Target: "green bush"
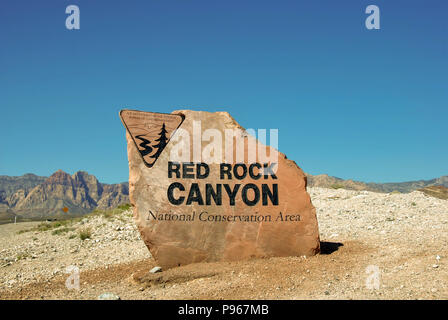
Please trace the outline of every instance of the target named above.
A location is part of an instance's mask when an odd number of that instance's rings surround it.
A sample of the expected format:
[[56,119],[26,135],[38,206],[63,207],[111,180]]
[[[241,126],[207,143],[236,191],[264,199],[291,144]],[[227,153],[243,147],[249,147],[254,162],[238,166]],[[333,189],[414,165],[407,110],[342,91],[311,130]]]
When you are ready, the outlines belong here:
[[79,230],[79,236],[81,240],[83,240],[90,239],[92,234],[91,235],[91,230],[89,228],[86,228]]
[[131,208],[131,204],[127,203],[128,204],[123,204],[118,206],[117,209],[124,211],[129,210]]
[[52,233],[53,235],[62,234],[73,230],[73,228],[69,228],[67,227],[77,223],[82,224],[89,221],[89,217],[102,216],[109,220],[113,218],[117,218],[124,221],[122,217],[115,217],[130,209],[131,205],[128,203],[120,205],[113,209],[104,210],[96,209],[88,214],[64,220],[55,221],[49,222],[42,222],[35,227],[28,229],[18,231],[17,234],[20,234],[32,231],[37,231],[42,232],[51,230],[55,230]]
[[46,231],[54,229],[68,225],[71,222],[68,220],[60,220],[62,221],[45,222],[41,223],[37,226],[37,230],[40,231]]
[[57,229],[52,232],[52,235],[57,235],[64,234],[70,231],[73,231],[74,229],[75,228],[62,227],[64,228]]
[[18,262],[19,261],[27,258],[30,256],[29,254],[25,252],[26,253],[22,253],[18,254],[16,258]]
[[116,215],[118,215],[130,209],[132,205],[128,204],[123,204],[113,209],[104,210],[96,209],[92,212],[92,215],[101,215],[107,219],[111,219],[112,218]]
[[74,222],[71,220],[60,220],[62,221],[44,222],[41,223],[35,227],[28,229],[18,231],[17,234],[20,234],[32,231],[37,231],[42,232],[52,230],[57,228],[64,227]]

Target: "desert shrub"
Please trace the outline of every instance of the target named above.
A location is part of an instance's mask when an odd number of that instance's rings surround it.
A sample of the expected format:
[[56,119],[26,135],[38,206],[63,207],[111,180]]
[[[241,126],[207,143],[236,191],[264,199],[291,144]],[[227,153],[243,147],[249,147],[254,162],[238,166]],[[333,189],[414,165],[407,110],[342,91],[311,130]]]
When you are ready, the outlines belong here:
[[70,231],[71,231],[75,230],[73,228],[63,227],[64,228],[57,229],[52,232],[52,235],[59,235],[64,234]]
[[116,214],[115,210],[107,210],[103,212],[103,216],[107,219],[108,219],[112,218],[114,214]]
[[35,227],[18,231],[17,234],[20,234],[32,231],[44,232],[62,227],[64,227],[74,222],[71,220],[60,220],[62,221],[44,222],[41,223]]
[[26,253],[19,253],[16,258],[17,262],[18,261],[28,258],[30,256],[29,254],[25,252]]
[[102,210],[98,209],[94,210],[92,214],[93,215],[101,215],[105,218],[107,219],[111,219],[120,214],[128,210],[132,206],[129,204],[124,204],[112,209]]
[[[78,224],[82,225],[89,221],[89,218],[97,216],[102,216],[107,219],[110,220],[114,218],[118,218],[122,221],[125,221],[120,217],[115,217],[118,215],[123,213],[131,208],[131,204],[123,204],[113,209],[109,209],[105,210],[97,209],[93,210],[91,213],[76,217],[68,219],[56,221],[48,222],[42,222],[38,225],[34,227],[28,229],[20,230],[15,233],[20,234],[32,231],[44,232],[45,231],[53,230],[52,234],[63,234],[74,229],[67,228],[69,226],[74,224]],[[62,230],[54,230],[59,228]],[[60,227],[66,227],[65,229]]]
[[90,239],[92,235],[91,230],[88,228],[84,228],[80,230],[79,231],[79,236],[81,240],[83,240]]
[[46,222],[40,223],[37,227],[37,231],[46,231],[54,229],[65,226],[71,223],[71,221],[69,220],[62,220],[60,221]]
[[125,211],[130,209],[131,207],[131,206],[128,202],[127,204],[123,204],[118,206],[117,209],[122,210],[120,211]]

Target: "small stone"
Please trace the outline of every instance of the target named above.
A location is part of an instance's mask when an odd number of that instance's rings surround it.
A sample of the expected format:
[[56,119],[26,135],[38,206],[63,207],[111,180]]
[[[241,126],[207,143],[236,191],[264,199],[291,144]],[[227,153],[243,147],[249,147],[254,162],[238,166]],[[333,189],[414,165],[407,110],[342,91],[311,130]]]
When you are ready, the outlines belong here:
[[432,265],[433,268],[437,268],[440,267],[436,264]]
[[150,270],[150,273],[154,273],[161,272],[162,270],[162,268],[158,266],[155,267]]
[[338,233],[334,233],[330,235],[330,238],[334,238],[339,236],[339,234]]
[[101,294],[97,299],[100,300],[121,300],[119,296],[112,293],[105,293]]

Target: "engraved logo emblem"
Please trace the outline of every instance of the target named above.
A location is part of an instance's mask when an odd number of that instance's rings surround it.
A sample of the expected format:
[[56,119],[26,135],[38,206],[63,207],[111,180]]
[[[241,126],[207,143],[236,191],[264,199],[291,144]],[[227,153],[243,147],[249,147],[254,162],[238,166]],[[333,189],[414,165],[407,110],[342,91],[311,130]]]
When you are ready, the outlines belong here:
[[145,164],[148,168],[152,167],[168,143],[172,135],[181,124],[183,121],[183,116],[175,114],[167,114],[127,110],[122,110],[120,113],[120,117],[123,123],[134,142]]

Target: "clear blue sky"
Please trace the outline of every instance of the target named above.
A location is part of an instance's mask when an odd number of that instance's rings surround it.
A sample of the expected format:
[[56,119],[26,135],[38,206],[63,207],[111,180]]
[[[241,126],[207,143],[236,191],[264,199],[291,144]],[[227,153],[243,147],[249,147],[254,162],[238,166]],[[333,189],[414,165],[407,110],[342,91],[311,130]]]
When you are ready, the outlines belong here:
[[[228,110],[245,128],[279,128],[279,149],[310,174],[325,173],[347,179],[382,182],[426,179],[448,174],[448,25],[446,0],[368,1],[286,1],[144,0],[140,1],[70,0],[45,1],[3,0],[0,4],[0,103],[1,116],[0,175],[21,175],[28,172],[48,176],[59,168],[73,174],[77,170],[88,171],[107,183],[126,181],[128,174],[125,133],[117,112],[124,107],[165,113],[180,108],[211,111]],[[365,29],[365,7],[374,3],[381,8],[381,31]],[[81,12],[81,30],[65,29],[65,7],[70,4],[78,5]]]

